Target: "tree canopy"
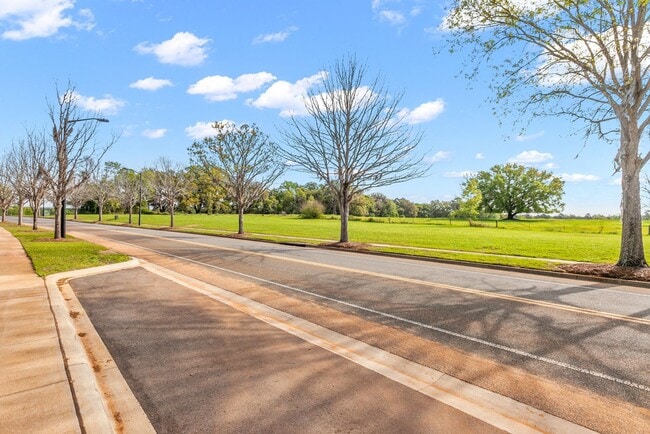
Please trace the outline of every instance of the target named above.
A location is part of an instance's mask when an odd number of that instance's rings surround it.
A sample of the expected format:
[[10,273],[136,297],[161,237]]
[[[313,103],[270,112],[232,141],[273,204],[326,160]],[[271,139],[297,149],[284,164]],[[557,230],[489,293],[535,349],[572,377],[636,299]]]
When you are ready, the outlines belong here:
[[279,154],[279,147],[255,125],[249,125],[245,124],[237,126],[227,122],[216,122],[213,126],[215,136],[207,137],[202,141],[194,143],[189,150],[194,161],[208,169],[217,168],[221,175],[220,179],[214,180],[220,182],[235,203],[239,214],[239,233],[244,234],[244,224],[243,217],[244,213],[275,181],[284,171],[285,165]]
[[480,208],[489,213],[505,213],[508,219],[514,219],[517,214],[524,213],[550,213],[562,211],[564,204],[562,200],[564,192],[564,181],[549,172],[511,163],[503,165],[495,165],[488,171],[481,171],[464,182],[464,197],[468,203],[474,203],[471,198],[476,197],[480,198]]
[[454,0],[441,28],[450,32],[453,50],[471,47],[473,55],[468,56],[468,74],[473,83],[485,62],[496,69],[492,84],[495,106],[506,111],[517,108],[523,113],[532,116],[540,115],[567,116],[587,135],[618,142],[618,149],[613,157],[614,169],[622,174],[621,216],[623,224],[619,265],[632,266],[646,266],[642,237],[640,191],[640,171],[650,159],[650,151],[640,152],[640,142],[650,123],[650,33],[648,0]]
[[285,153],[287,160],[294,162],[298,169],[312,174],[328,186],[338,202],[341,219],[340,242],[348,242],[348,219],[351,204],[355,196],[368,190],[401,182],[420,177],[427,171],[421,164],[423,158],[414,154],[422,136],[413,131],[404,121],[399,109],[401,95],[389,92],[379,77],[367,81],[367,67],[352,56],[336,62],[328,72],[323,74],[321,85],[311,90],[305,100],[308,117],[292,117],[284,136],[288,148]]

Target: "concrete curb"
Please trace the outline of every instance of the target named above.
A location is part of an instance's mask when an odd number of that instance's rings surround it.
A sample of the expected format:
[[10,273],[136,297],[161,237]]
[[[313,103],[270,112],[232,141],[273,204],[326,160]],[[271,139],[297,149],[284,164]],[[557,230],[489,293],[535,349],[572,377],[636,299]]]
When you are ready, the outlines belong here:
[[[139,266],[139,261],[135,258],[127,262],[51,275],[46,277],[46,285],[59,334],[65,361],[71,380],[71,387],[78,410],[80,424],[85,432],[94,433],[136,432],[140,433],[155,432],[148,419],[123,378],[113,363],[112,375],[106,375],[100,380],[97,370],[97,364],[91,360],[80,335],[92,343],[93,351],[99,350],[105,363],[112,362],[110,355],[67,282],[71,279],[123,270]],[[78,324],[83,324],[83,334],[77,331]]]

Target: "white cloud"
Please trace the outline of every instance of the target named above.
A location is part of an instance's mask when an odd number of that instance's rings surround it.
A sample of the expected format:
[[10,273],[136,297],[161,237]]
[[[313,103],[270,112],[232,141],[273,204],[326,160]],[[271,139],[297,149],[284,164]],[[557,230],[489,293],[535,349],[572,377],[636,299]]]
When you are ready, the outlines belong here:
[[409,12],[403,12],[402,10],[398,10],[394,8],[390,8],[384,7],[385,4],[390,3],[401,3],[399,2],[393,2],[385,0],[372,0],[371,5],[373,12],[379,21],[387,23],[393,26],[401,26],[407,22],[407,13],[411,16],[418,16],[422,11],[422,7],[418,5],[411,7]]
[[165,79],[159,79],[152,77],[147,77],[149,78],[142,79],[130,84],[129,87],[144,90],[154,91],[166,86],[172,86],[172,81]]
[[528,135],[521,135],[521,134],[514,137],[514,140],[518,142],[525,142],[533,140],[540,138],[544,135],[544,131],[541,131],[536,133]]
[[2,38],[17,41],[40,37],[48,37],[57,34],[61,28],[74,27],[81,30],[91,30],[94,26],[94,17],[90,9],[80,9],[77,19],[68,14],[69,10],[74,8],[75,0],[1,0],[0,5],[0,22],[11,28],[2,33]]
[[[197,140],[201,140],[207,137],[213,136],[215,134],[215,130],[212,126],[216,122],[198,122],[193,125],[185,128],[185,132],[187,136],[193,139]],[[236,123],[235,122],[227,119],[218,122],[229,124],[235,127]]]
[[621,177],[617,177],[617,178],[612,179],[609,184],[612,185],[618,185],[618,186],[622,185],[622,179]]
[[424,103],[412,110],[406,109],[402,109],[399,114],[404,120],[410,124],[416,124],[430,121],[434,119],[444,111],[445,107],[445,102],[441,98],[432,101]]
[[508,163],[524,164],[534,164],[541,163],[554,159],[553,155],[549,153],[544,153],[534,150],[529,151],[525,151],[520,153],[514,157],[508,159]]
[[481,160],[485,159],[485,157],[483,153],[477,153],[475,156],[475,157],[477,160]]
[[422,13],[424,9],[422,6],[418,5],[412,7],[409,14],[414,17],[417,16],[418,16]]
[[545,169],[554,169],[558,168],[558,165],[552,162],[548,163],[543,166]]
[[178,32],[171,39],[158,44],[147,42],[143,42],[137,45],[134,49],[138,54],[153,54],[158,58],[159,62],[167,64],[174,64],[184,66],[193,66],[200,65],[207,57],[207,45],[210,39],[204,38],[199,38],[191,33],[187,32]]
[[378,12],[379,20],[387,22],[391,25],[397,26],[406,23],[406,18],[402,12],[394,10],[382,10]]
[[214,135],[214,129],[212,128],[213,122],[198,122],[193,125],[186,127],[184,131],[188,137],[198,140],[202,140],[203,138],[208,137]]
[[298,27],[292,26],[280,32],[265,34],[261,34],[256,37],[253,41],[254,45],[258,44],[282,42],[287,39],[290,35],[298,30]]
[[101,98],[90,97],[75,93],[75,98],[78,105],[82,108],[89,111],[108,115],[117,113],[120,109],[126,105],[125,101],[117,99],[108,94]]
[[463,178],[470,177],[475,175],[475,172],[471,171],[464,171],[456,172],[458,171],[453,171],[451,172],[447,172],[443,175],[444,177],[457,178]]
[[251,99],[247,101],[249,105],[260,109],[265,108],[276,109],[280,109],[280,116],[284,117],[306,115],[306,110],[304,101],[310,88],[319,84],[327,75],[322,72],[304,78],[292,83],[285,81],[276,81],[263,93],[256,99]]
[[566,181],[567,182],[583,182],[587,181],[588,182],[597,181],[601,178],[595,175],[581,174],[577,173],[573,174],[567,174],[565,173],[561,175],[562,180]]
[[235,99],[239,93],[244,93],[259,89],[266,84],[275,80],[277,78],[268,72],[257,72],[259,73],[244,74],[234,79],[230,77],[216,75],[206,77],[193,84],[188,88],[187,93],[195,95],[203,95],[208,101],[223,101]]
[[148,129],[143,131],[142,134],[145,137],[152,139],[156,139],[164,137],[167,131],[166,129],[162,128],[161,129],[157,129],[151,130]]
[[450,159],[452,154],[450,153],[452,152],[442,151],[437,151],[433,156],[427,157],[426,156],[425,160],[430,163],[434,163]]

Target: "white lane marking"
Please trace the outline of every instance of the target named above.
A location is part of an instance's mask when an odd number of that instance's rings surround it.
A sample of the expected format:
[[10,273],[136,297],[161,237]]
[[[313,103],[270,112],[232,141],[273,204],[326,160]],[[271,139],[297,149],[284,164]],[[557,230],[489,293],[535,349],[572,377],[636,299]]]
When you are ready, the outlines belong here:
[[[274,254],[242,250],[242,249],[198,242],[192,239],[161,237],[157,235],[140,234],[140,236],[154,239],[170,241],[219,250],[240,253],[307,265],[330,269],[380,278],[430,287],[440,290],[442,289],[485,297],[505,300],[571,312],[636,323],[650,325],[650,319],[642,318],[568,305],[506,294],[502,293],[462,287],[435,282],[364,270],[333,265]],[[113,231],[119,233],[122,231]]]
[[576,366],[571,364],[546,357],[537,355],[511,347],[455,332],[442,328],[401,317],[395,315],[334,298],[254,276],[188,258],[122,241],[117,242],[166,256],[233,274],[300,293],[329,301],[349,307],[395,320],[427,329],[504,351],[534,360],[581,373],[645,391],[650,392],[650,386],[648,386],[589,369]]
[[[646,294],[619,290],[607,288],[597,288],[585,285],[581,282],[574,284],[569,284],[537,279],[509,275],[508,279],[556,286],[560,288],[570,288],[585,289],[591,291],[596,291],[609,292],[623,294],[630,296],[650,297],[650,293]],[[399,262],[410,266],[431,269],[430,265],[418,263],[417,261],[410,261],[397,258],[392,258],[391,263]],[[152,229],[140,228],[130,228],[128,229],[111,226],[110,231],[127,234],[139,231],[149,231]],[[500,277],[497,274],[467,269],[463,269],[462,274],[472,274],[481,276],[496,277]],[[460,272],[457,268],[436,264],[436,269]],[[342,254],[351,255],[351,253],[345,251],[333,253],[323,250],[318,253],[333,256]],[[205,236],[198,234],[179,232],[174,233],[185,235],[189,238]],[[543,290],[557,291],[562,289],[547,288]],[[385,262],[383,258],[377,256],[377,260]],[[139,234],[145,236],[152,236],[148,234]],[[95,229],[101,232],[103,229]]]

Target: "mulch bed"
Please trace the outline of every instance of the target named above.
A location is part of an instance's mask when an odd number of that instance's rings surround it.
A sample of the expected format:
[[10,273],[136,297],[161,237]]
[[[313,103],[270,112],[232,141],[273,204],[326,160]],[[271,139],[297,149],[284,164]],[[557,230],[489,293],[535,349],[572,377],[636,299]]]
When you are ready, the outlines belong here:
[[638,267],[623,267],[614,265],[602,264],[572,264],[559,266],[560,269],[566,272],[570,273],[618,279],[643,281],[646,282],[650,282],[650,267],[636,268]]

